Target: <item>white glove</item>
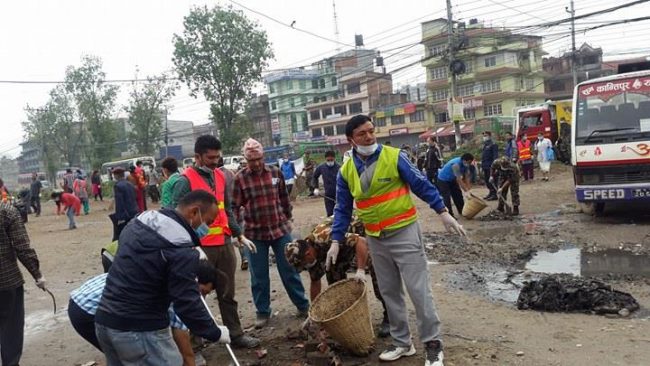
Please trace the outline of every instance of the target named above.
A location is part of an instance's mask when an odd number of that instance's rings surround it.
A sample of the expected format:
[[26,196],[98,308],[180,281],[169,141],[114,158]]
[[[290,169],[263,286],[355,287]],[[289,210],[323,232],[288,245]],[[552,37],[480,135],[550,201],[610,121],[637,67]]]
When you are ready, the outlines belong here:
[[335,265],[339,251],[339,243],[337,240],[333,240],[332,239],[330,248],[327,253],[326,260],[326,270],[329,270],[331,265]]
[[243,235],[240,235],[238,239],[240,246],[245,246],[250,252],[254,253],[258,252],[257,251],[255,244],[250,240]]
[[447,231],[451,233],[455,233],[460,235],[462,236],[466,236],[466,233],[462,226],[458,223],[456,219],[455,219],[447,212],[443,212],[443,213],[439,215],[444,226]]
[[44,277],[39,277],[35,282],[37,287],[44,291],[46,290],[46,281]]
[[487,181],[491,184],[494,184],[494,180],[495,181],[493,176],[490,176],[489,180]]
[[201,247],[195,247],[195,248],[199,253],[199,259],[202,260],[207,260],[208,258],[206,254],[202,249]]
[[361,282],[365,282],[366,278],[366,274],[364,269],[357,269],[355,274],[353,278],[357,281]]
[[499,188],[497,191],[497,195],[500,196],[502,195],[503,189],[504,188]]
[[320,196],[320,193],[318,188],[316,188],[315,190],[314,188],[313,194],[316,196]]
[[218,341],[220,343],[224,343],[228,344],[231,343],[230,334],[230,333],[227,327],[225,326],[218,326],[221,332],[221,336]]

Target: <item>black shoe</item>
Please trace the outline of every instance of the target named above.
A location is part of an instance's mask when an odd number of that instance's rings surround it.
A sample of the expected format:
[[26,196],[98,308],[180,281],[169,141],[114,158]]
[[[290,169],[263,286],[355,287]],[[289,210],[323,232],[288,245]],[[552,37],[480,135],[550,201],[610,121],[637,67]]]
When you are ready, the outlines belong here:
[[512,215],[514,216],[518,216],[519,214],[519,210],[518,206],[514,206],[513,208]]
[[248,261],[246,260],[242,260],[241,265],[240,267],[242,271],[244,271],[248,270]]
[[499,199],[495,196],[489,196],[484,199],[487,201],[495,201]]
[[497,208],[498,211],[503,213],[504,211],[504,207],[503,205],[499,205]]
[[387,322],[385,321],[381,323],[377,331],[377,334],[379,338],[385,338],[389,336],[390,336],[390,324]]
[[247,348],[249,349],[257,347],[260,345],[260,340],[251,336],[247,335],[242,335],[238,337],[233,339],[232,338],[231,345],[235,348]]
[[443,366],[443,360],[444,358],[441,341],[436,340],[425,343],[425,351],[426,357],[425,366]]

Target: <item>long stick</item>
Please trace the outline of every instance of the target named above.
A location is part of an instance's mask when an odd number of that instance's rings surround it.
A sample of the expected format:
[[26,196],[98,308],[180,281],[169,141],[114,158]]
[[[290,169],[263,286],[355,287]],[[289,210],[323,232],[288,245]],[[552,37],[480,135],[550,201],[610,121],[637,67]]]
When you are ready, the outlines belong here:
[[[233,362],[234,362],[235,366],[241,366],[236,357],[229,344],[226,343],[225,345],[228,352]],[[203,296],[200,296],[203,303],[209,314],[215,322],[215,324],[217,324],[215,319],[208,305]]]

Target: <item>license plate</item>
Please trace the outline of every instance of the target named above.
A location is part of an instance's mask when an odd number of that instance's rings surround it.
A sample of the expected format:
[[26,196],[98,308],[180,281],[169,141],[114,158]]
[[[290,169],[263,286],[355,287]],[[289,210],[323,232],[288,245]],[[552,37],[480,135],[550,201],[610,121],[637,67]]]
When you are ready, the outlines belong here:
[[636,189],[632,190],[632,197],[635,198],[650,198],[650,188],[639,188],[641,189]]

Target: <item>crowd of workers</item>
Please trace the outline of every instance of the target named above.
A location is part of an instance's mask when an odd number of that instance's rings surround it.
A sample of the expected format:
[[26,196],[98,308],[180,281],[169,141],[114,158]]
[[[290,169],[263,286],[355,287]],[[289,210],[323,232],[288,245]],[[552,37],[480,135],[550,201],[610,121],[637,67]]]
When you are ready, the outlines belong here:
[[[406,151],[377,143],[371,118],[360,114],[347,121],[345,133],[353,149],[341,166],[332,151],[325,153],[325,162],[318,165],[306,155],[304,172],[310,195],[323,197],[327,219],[306,238],[292,238],[293,209],[289,196],[297,175],[294,165],[286,159],[278,166],[264,164],[264,147],[255,139],[247,139],[242,150],[247,165],[235,174],[223,167],[220,140],[210,135],[200,136],[195,143],[195,165],[179,172],[177,160],[167,157],[162,163],[163,180],[158,194],[161,210],[146,210],[146,179],[140,163],[130,169],[128,177],[122,168],[112,170],[115,211],[109,216],[114,228],[112,245],[105,250],[107,273],[92,278],[71,293],[68,311],[71,322],[80,335],[105,354],[108,365],[195,365],[189,332],[210,341],[228,343],[237,348],[256,348],[261,341],[243,332],[235,294],[236,245],[250,270],[252,299],[256,309],[255,328],[266,328],[273,313],[270,294],[269,251],[273,251],[279,276],[298,318],[307,318],[310,303],[320,292],[323,275],[330,284],[345,278],[349,269],[356,268],[355,279],[365,281],[368,268],[376,295],[385,310],[378,335],[392,337],[392,345],[378,356],[385,362],[416,354],[408,324],[404,287],[408,292],[415,308],[420,341],[424,343],[426,366],[443,366],[440,320],[435,309],[417,212],[411,192],[435,210],[446,230],[463,236],[466,232],[453,215],[452,200],[459,213],[470,190],[474,156],[468,153],[444,163],[440,147],[432,137],[424,161],[419,169]],[[0,206],[1,265],[0,270],[0,347],[3,365],[16,366],[21,355],[24,320],[23,280],[16,261],[22,262],[42,290],[47,287],[18,211],[4,200]],[[490,199],[512,192],[514,208],[518,214],[519,165],[523,171],[532,159],[531,144],[524,135],[520,142],[508,134],[503,157],[498,158],[498,147],[486,131],[481,164]],[[59,208],[67,210],[70,230],[76,227],[74,216],[89,213],[89,197],[84,174],[67,172],[61,185],[64,191],[51,195]],[[215,290],[223,326],[215,323],[202,297]],[[544,177],[548,179],[551,157],[547,156],[543,135],[535,146]],[[94,198],[103,199],[99,174],[95,171],[90,179]],[[299,275],[300,270],[310,271],[309,299]],[[33,193],[41,188],[33,184]],[[323,193],[318,189],[322,178]]]

